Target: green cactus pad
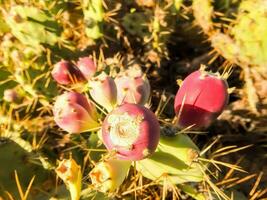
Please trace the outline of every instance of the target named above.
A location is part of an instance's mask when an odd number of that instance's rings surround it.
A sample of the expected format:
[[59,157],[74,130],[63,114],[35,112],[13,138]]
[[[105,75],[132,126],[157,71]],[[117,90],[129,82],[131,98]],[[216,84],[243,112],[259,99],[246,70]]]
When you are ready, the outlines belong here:
[[236,20],[236,24],[231,30],[231,35],[236,43],[236,44],[240,49],[240,53],[238,58],[240,61],[240,63],[246,63],[250,65],[256,66],[267,65],[267,16],[266,17],[267,9],[267,2],[263,0],[246,0],[240,4],[238,16]]
[[199,165],[199,164],[193,162],[194,158],[198,156],[199,149],[187,135],[179,134],[173,137],[161,136],[159,144],[156,152],[150,157],[146,159],[137,162],[136,164],[137,170],[141,172],[143,176],[152,180],[160,179],[162,184],[164,179],[164,175],[168,175],[167,179],[170,183],[177,184],[188,182],[198,182],[203,181],[204,177]]
[[103,36],[102,29],[103,22],[104,18],[104,13],[103,9],[102,2],[101,0],[87,0],[83,2],[83,9],[85,24],[87,25],[85,31],[86,35],[91,38],[94,39],[98,39],[102,37]]
[[[48,179],[48,171],[45,170],[40,166],[31,162],[33,160],[32,154],[26,151],[17,144],[13,142],[9,141],[5,141],[5,143],[0,143],[0,152],[1,150],[0,158],[1,162],[0,163],[0,196],[5,196],[5,191],[8,191],[15,199],[19,199],[19,196],[17,188],[14,173],[16,169],[22,188],[25,192],[29,183],[33,176],[35,176],[34,184],[33,185],[31,194],[34,194],[33,190],[38,191],[35,189],[39,186],[40,190],[42,186],[39,184]],[[34,199],[32,196],[28,199]]]
[[145,13],[139,12],[135,12],[133,13],[129,13],[124,16],[122,20],[122,24],[126,31],[131,34],[134,35],[135,35],[141,38],[149,35],[148,27],[146,25],[148,21],[149,20],[147,15]]
[[195,16],[197,24],[199,24],[203,31],[208,35],[213,47],[223,56],[230,61],[237,64],[241,66],[243,65],[250,66],[259,67],[267,65],[267,18],[266,14],[267,10],[267,2],[264,0],[244,0],[240,3],[236,19],[229,27],[227,33],[223,33],[218,29],[215,28],[215,24],[212,20],[214,11],[213,10],[212,0],[194,0],[193,3],[194,16]]
[[39,9],[35,7],[27,6],[13,6],[9,12],[6,16],[6,21],[8,25],[11,29],[12,34],[22,42],[23,44],[35,47],[39,47],[40,44],[44,44],[53,45],[59,41],[59,37],[61,32],[61,29],[57,22],[49,15],[48,11],[44,11]]
[[194,14],[197,24],[199,24],[205,33],[207,33],[213,29],[212,14],[213,16],[213,8],[210,0],[194,0],[193,3],[192,7],[194,12]]

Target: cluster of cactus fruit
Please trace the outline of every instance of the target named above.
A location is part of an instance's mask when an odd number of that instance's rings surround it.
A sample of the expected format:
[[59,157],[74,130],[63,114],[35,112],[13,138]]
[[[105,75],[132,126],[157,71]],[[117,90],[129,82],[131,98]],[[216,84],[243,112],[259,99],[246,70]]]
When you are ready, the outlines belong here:
[[[121,185],[127,174],[132,162],[136,160],[136,169],[144,176],[152,180],[161,179],[164,174],[168,174],[172,183],[178,184],[188,182],[199,182],[204,180],[204,175],[200,165],[197,161],[200,152],[198,148],[190,138],[186,135],[173,133],[171,137],[160,134],[161,130],[157,117],[148,107],[148,102],[150,95],[150,85],[148,80],[139,67],[135,66],[119,72],[113,77],[105,72],[98,72],[95,64],[91,58],[87,57],[83,57],[74,65],[67,61],[61,61],[55,64],[52,72],[52,76],[58,84],[67,85],[70,87],[80,81],[89,89],[83,94],[77,92],[77,87],[73,87],[75,91],[68,91],[57,97],[53,107],[54,119],[58,126],[69,133],[74,134],[78,134],[83,132],[98,131],[99,140],[103,143],[109,152],[103,160],[98,163],[90,173],[92,184],[95,188],[103,192],[113,192]],[[204,66],[201,69],[189,75],[182,84],[176,95],[175,102],[175,109],[178,119],[175,126],[177,125],[183,128],[190,126],[197,129],[209,126],[220,114],[228,103],[228,86],[226,81],[220,75],[205,71]],[[70,189],[74,196],[77,196],[75,189]],[[61,164],[57,172],[62,172]],[[67,184],[74,184],[69,181]]]
[[[64,182],[59,188],[63,195],[57,194],[60,199],[68,199],[68,189],[72,200],[93,198],[100,194],[100,199],[106,198],[105,193],[112,195],[122,187],[132,170],[155,183],[171,188],[174,184],[182,191],[193,198],[199,200],[218,198],[231,199],[226,194],[217,190],[215,185],[210,185],[217,195],[205,191],[204,187],[211,182],[208,160],[192,138],[184,134],[184,130],[202,131],[211,125],[224,110],[229,100],[228,73],[221,74],[207,71],[204,66],[188,75],[180,85],[174,100],[174,109],[175,116],[171,123],[160,119],[152,104],[152,87],[140,63],[160,66],[161,61],[169,58],[168,48],[171,33],[175,31],[179,15],[183,11],[182,0],[143,0],[119,1],[104,0],[65,1],[37,0],[28,3],[8,1],[0,1],[0,138],[0,151],[9,153],[0,155],[0,167],[6,174],[0,173],[0,199],[12,195],[16,198],[26,199],[30,189],[33,193],[30,199],[45,199],[57,193],[47,180],[52,180],[50,171]],[[258,112],[256,105],[260,100],[259,94],[250,87],[254,84],[253,73],[266,77],[267,53],[267,42],[265,36],[267,32],[266,2],[262,0],[244,0],[240,3],[236,17],[225,27],[217,26],[216,20],[223,24],[222,19],[212,19],[217,16],[223,18],[221,13],[215,12],[215,7],[211,0],[192,0],[192,6],[195,20],[210,40],[212,47],[229,62],[242,66],[247,81],[246,85],[249,104],[254,112]],[[109,60],[104,58],[104,54],[112,55],[117,48],[124,49],[140,62],[132,63],[126,59],[126,65],[116,56]],[[65,152],[72,152],[67,160]],[[18,186],[18,192],[13,186],[15,182]],[[101,50],[92,52],[90,47]],[[254,31],[246,30],[249,25]],[[202,190],[197,187],[197,183],[201,184]],[[12,179],[14,170],[16,182]],[[19,184],[17,175],[22,180]],[[96,192],[94,197],[90,196]]]

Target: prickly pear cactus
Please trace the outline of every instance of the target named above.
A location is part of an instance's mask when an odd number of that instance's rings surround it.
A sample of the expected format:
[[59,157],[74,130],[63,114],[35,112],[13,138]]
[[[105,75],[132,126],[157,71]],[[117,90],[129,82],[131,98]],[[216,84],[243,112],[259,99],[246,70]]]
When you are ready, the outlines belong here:
[[[229,191],[235,191],[229,185],[236,181],[234,170],[243,171],[237,166],[225,162],[219,158],[248,147],[237,148],[231,140],[231,146],[224,146],[224,136],[217,137],[217,130],[211,133],[207,126],[223,111],[228,99],[227,87],[220,88],[212,86],[217,82],[208,82],[214,89],[210,94],[208,86],[202,95],[196,93],[199,84],[191,80],[178,90],[182,97],[178,99],[179,109],[173,107],[176,84],[169,81],[184,75],[179,66],[173,74],[173,67],[178,62],[191,59],[203,49],[190,48],[190,55],[187,54],[188,48],[181,52],[170,52],[181,47],[175,41],[190,44],[180,33],[185,16],[187,25],[191,25],[190,17],[184,15],[191,10],[186,7],[193,1],[171,0],[130,0],[126,1],[100,0],[69,1],[65,0],[42,0],[28,1],[0,0],[0,199],[46,200],[127,199],[134,197],[138,199],[192,199],[201,200],[219,198],[230,199]],[[233,1],[212,2],[208,0],[194,0],[194,6],[199,7],[195,14],[199,23],[217,51],[230,61],[240,65],[251,72],[264,69],[266,42],[263,36],[267,34],[266,27],[257,25],[267,23],[264,14],[267,4],[262,0],[242,1],[234,24],[227,23],[227,34],[216,28],[213,17],[219,15],[214,11],[220,6],[224,6],[223,11],[230,8],[227,2]],[[213,108],[214,116],[184,114],[187,102],[191,103],[190,110],[197,111],[206,106]],[[196,131],[192,129],[192,118],[208,122]],[[177,126],[178,116],[190,121],[182,126]],[[232,168],[225,179],[225,167]],[[261,188],[258,193],[255,185],[255,195],[267,191]],[[246,32],[246,26],[250,26],[256,31]],[[262,176],[256,177],[252,174],[257,185]],[[198,78],[203,81],[207,73],[202,73]],[[187,74],[191,72],[187,66],[183,68]],[[185,94],[191,94],[187,100],[183,98]],[[254,11],[251,4],[258,5]],[[250,197],[256,199],[252,190]],[[262,45],[253,41],[258,40]],[[259,52],[260,46],[264,51]],[[203,134],[202,129],[208,130]]]
[[[213,18],[215,11],[212,1],[208,0],[203,1],[195,0],[193,3],[193,9],[197,24],[200,25],[204,33],[208,35],[211,44],[217,52],[229,61],[238,65],[244,69],[244,77],[246,81],[246,91],[249,104],[253,112],[257,113],[258,109],[256,105],[260,102],[260,98],[253,83],[254,79],[253,74],[257,74],[261,76],[265,77],[267,72],[267,40],[265,36],[267,33],[267,18],[265,13],[267,12],[267,3],[263,0],[245,0],[241,1],[235,19],[227,19],[232,22],[225,25],[225,30],[223,33],[218,27],[217,25],[224,26],[223,20],[216,24]],[[220,16],[224,17],[222,13]]]
[[174,30],[178,19],[177,14],[179,13],[182,2],[181,0],[173,1],[147,1],[137,0],[136,2],[139,7],[133,8],[130,12],[125,14],[122,19],[122,25],[126,31],[129,35],[128,37],[130,42],[134,43],[131,36],[137,36],[136,41],[145,43],[144,48],[146,60],[150,61],[154,63],[160,64],[161,59],[165,59],[168,58],[168,52],[167,45],[169,41],[170,43],[169,36]]
[[[1,170],[0,177],[0,196],[6,197],[5,191],[11,193],[16,199],[20,197],[17,188],[14,186],[16,185],[15,178],[15,169],[19,177],[20,183],[23,189],[27,188],[28,185],[31,179],[35,176],[34,184],[32,190],[36,190],[38,188],[42,189],[39,184],[43,182],[48,179],[49,175],[48,171],[41,166],[35,163],[34,159],[34,155],[26,151],[17,144],[15,142],[6,140],[1,142],[0,147],[0,151],[5,153],[0,153],[0,161],[1,159],[0,166]],[[33,196],[30,198],[34,199]]]
[[83,10],[86,27],[85,31],[88,37],[93,39],[97,39],[103,36],[103,31],[102,29],[104,17],[104,12],[102,2],[102,0],[85,0],[87,1],[83,1]]
[[30,6],[23,6],[17,5],[19,6],[14,6],[5,14],[5,18],[6,22],[10,28],[13,35],[17,38],[24,44],[37,48],[40,48],[40,45],[43,44],[53,45],[59,42],[60,35],[61,31],[61,28],[54,18],[50,15],[48,11],[40,10],[38,8]]

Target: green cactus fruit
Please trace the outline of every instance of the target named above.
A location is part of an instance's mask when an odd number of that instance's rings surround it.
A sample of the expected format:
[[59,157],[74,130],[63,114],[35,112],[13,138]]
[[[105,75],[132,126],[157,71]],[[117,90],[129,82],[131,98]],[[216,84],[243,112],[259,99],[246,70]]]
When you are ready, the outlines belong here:
[[1,152],[0,157],[1,162],[0,163],[0,196],[6,197],[6,195],[4,191],[8,191],[15,199],[19,199],[19,195],[16,184],[14,175],[15,169],[19,177],[20,183],[24,191],[25,191],[32,177],[35,176],[34,184],[31,190],[32,192],[29,199],[36,199],[31,195],[38,191],[37,188],[41,189],[41,183],[48,179],[48,171],[44,170],[40,165],[35,164],[30,160],[34,160],[33,155],[22,148],[17,144],[11,141],[6,141],[6,143],[1,142],[0,147]]
[[23,6],[17,5],[19,6],[14,6],[10,9],[9,13],[6,14],[5,19],[6,17],[6,22],[10,28],[13,35],[18,39],[24,44],[37,48],[42,44],[54,45],[58,42],[60,38],[61,28],[57,22],[53,18],[48,11],[38,9],[38,8],[30,6]]
[[88,37],[94,39],[94,40],[97,39],[101,38],[103,35],[102,29],[104,17],[104,12],[102,2],[102,0],[86,0],[84,1],[83,2],[83,9],[84,19],[86,26],[85,32]]
[[167,175],[167,180],[174,184],[179,184],[187,182],[199,182],[204,180],[204,176],[200,168],[199,164],[192,162],[197,158],[199,153],[199,149],[187,135],[179,134],[173,137],[161,136],[159,144],[157,149],[155,153],[150,157],[146,159],[137,162],[136,165],[138,171],[140,171],[143,176],[152,180],[160,179],[162,184],[164,179],[164,175]]
[[82,175],[81,166],[77,164],[75,160],[71,158],[67,159],[65,159],[61,161],[60,162],[55,170],[59,178],[61,178],[68,187],[71,196],[71,200],[79,200],[81,195],[82,181]]
[[120,187],[126,177],[127,177],[129,169],[131,165],[131,161],[114,159],[109,159],[107,160],[101,161],[97,163],[95,167],[90,171],[89,175],[95,188],[104,193],[110,192],[114,192],[116,189]]

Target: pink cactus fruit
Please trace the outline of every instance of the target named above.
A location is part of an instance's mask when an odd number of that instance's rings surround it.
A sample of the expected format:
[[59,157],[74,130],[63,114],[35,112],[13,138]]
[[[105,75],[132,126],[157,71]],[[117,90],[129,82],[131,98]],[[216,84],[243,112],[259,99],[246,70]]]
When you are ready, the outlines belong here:
[[150,96],[150,85],[148,80],[139,67],[132,67],[121,73],[115,78],[115,82],[117,86],[117,92],[118,90],[117,99],[119,105],[125,103],[134,103],[142,105],[146,104]]
[[174,108],[176,113],[178,117],[178,125],[181,127],[187,127],[192,125],[195,129],[203,127],[207,127],[220,115],[227,104],[229,98],[228,89],[228,85],[226,81],[218,75],[200,70],[199,70],[192,73],[186,77],[176,95]]
[[74,92],[67,92],[57,97],[56,101],[53,108],[54,118],[55,121],[58,126],[64,130],[70,133],[79,133],[91,130],[96,128],[100,126],[97,120],[97,112],[94,106],[87,99],[84,95]]
[[141,105],[135,104],[129,104],[127,103],[120,106],[115,109],[110,113],[106,117],[102,125],[102,136],[104,145],[106,146],[108,150],[115,150],[116,153],[119,159],[128,160],[140,160],[145,158],[152,154],[156,149],[159,142],[160,130],[159,124],[156,117],[153,112]]
[[97,103],[105,108],[109,111],[110,111],[116,106],[117,102],[117,90],[116,85],[113,79],[114,78],[109,77],[105,72],[103,72],[97,76],[93,78],[89,81],[89,87],[90,87],[89,91],[91,96]]
[[86,79],[88,80],[92,77],[93,77],[97,69],[97,68],[94,62],[91,58],[87,57],[81,57],[77,63],[77,67],[81,72]]
[[54,65],[54,67],[51,73],[55,81],[60,84],[65,85],[76,84],[74,83],[85,81],[85,77],[82,74],[80,70],[76,68],[73,64],[67,61],[63,60],[60,61]]

